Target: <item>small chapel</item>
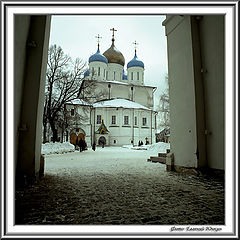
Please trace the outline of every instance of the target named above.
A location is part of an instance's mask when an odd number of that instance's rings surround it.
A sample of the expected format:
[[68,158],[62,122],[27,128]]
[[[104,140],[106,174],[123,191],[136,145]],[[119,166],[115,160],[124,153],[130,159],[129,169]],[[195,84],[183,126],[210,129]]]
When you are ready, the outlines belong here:
[[66,115],[68,120],[67,137],[73,144],[80,139],[84,139],[89,147],[94,143],[97,145],[113,146],[132,145],[137,145],[141,141],[145,144],[150,144],[155,143],[156,121],[156,113],[154,110],[154,94],[156,87],[144,85],[144,62],[137,58],[136,41],[134,42],[135,46],[135,52],[133,52],[133,58],[127,63],[125,71],[125,59],[122,53],[116,48],[114,35],[117,30],[113,28],[112,33],[111,46],[102,54],[100,50],[100,35],[97,36],[98,41],[96,53],[90,56],[88,60],[88,68],[85,73],[79,91],[78,99],[69,102],[65,105]]

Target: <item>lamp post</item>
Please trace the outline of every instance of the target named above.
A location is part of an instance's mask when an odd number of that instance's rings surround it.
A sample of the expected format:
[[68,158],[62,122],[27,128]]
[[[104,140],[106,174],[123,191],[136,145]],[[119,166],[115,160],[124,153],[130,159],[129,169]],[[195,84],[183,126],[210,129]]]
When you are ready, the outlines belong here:
[[112,85],[108,84],[109,94],[109,100],[110,98],[110,90],[111,86]]
[[[132,110],[132,143],[134,147],[134,107]],[[131,99],[133,102],[133,86],[131,86],[131,91],[132,99]]]

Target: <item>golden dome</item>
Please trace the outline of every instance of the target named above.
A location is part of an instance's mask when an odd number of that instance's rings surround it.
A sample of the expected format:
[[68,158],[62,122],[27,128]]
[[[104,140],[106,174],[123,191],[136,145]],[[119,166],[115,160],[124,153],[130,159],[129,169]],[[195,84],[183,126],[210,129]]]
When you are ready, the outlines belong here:
[[102,54],[108,59],[108,63],[114,63],[119,64],[123,66],[124,66],[125,62],[124,56],[122,54],[114,45],[114,39],[111,46],[111,47]]

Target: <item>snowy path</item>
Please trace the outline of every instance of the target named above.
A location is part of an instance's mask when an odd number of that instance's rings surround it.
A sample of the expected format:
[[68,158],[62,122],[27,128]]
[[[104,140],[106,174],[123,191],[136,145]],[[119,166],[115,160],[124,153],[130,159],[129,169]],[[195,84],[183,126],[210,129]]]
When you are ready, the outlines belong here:
[[95,152],[91,150],[86,151],[82,152],[76,151],[74,153],[58,154],[54,154],[46,156],[45,166],[46,168],[45,173],[48,174],[49,173],[54,174],[58,170],[63,168],[76,169],[79,173],[84,175],[103,174],[109,174],[111,175],[127,173],[132,174],[142,174],[146,175],[151,174],[159,175],[159,171],[163,171],[161,172],[164,173],[165,165],[158,164],[158,165],[151,164],[146,161],[150,156],[157,156],[157,153],[153,151],[139,150],[133,150],[125,148],[117,147],[107,147],[103,148],[98,148]]
[[145,161],[153,153],[149,151],[120,148],[106,148],[98,148],[94,153],[91,149],[82,153],[78,152],[50,155],[46,156],[45,167],[45,178],[33,188],[18,193],[17,210],[17,223],[40,224],[224,224],[224,191],[223,182],[219,179],[179,175],[175,173],[169,173],[165,171],[165,165]]

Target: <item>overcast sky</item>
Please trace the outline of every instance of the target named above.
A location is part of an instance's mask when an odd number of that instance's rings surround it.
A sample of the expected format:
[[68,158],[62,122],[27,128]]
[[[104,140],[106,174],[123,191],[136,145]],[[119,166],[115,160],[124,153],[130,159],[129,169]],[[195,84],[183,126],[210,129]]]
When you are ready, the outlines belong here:
[[100,41],[100,48],[101,54],[111,46],[112,31],[109,30],[114,27],[117,31],[115,34],[115,46],[123,55],[125,59],[125,64],[124,68],[126,71],[126,65],[134,56],[134,46],[133,42],[136,40],[138,44],[137,47],[137,57],[144,62],[145,68],[145,85],[157,86],[157,90],[154,95],[158,96],[165,88],[166,84],[165,76],[167,75],[167,49],[165,31],[162,22],[166,16],[99,16],[95,15],[91,16],[65,16],[53,16],[51,24],[50,44],[56,44],[62,47],[65,53],[69,54],[74,59],[77,57],[87,62],[89,57],[97,51],[97,38],[95,38],[98,34],[102,37]]

